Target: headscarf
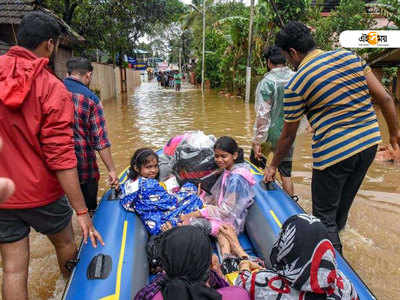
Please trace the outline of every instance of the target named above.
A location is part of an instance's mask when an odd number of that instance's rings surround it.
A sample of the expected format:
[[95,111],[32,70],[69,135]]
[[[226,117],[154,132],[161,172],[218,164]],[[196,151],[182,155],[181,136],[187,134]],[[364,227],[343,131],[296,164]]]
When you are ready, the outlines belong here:
[[319,219],[313,216],[304,214],[300,214],[291,217],[284,223],[279,238],[275,243],[272,249],[270,257],[274,272],[285,279],[291,287],[299,291],[306,292],[308,297],[305,299],[321,299],[321,295],[325,295],[326,299],[338,299],[347,300],[358,299],[356,291],[351,283],[337,267],[334,248],[328,238],[328,233],[326,228]]
[[168,231],[163,234],[160,244],[160,261],[167,275],[162,288],[163,300],[221,300],[222,296],[215,290],[206,286],[206,282],[209,276],[209,270],[211,263],[212,249],[209,237],[204,234],[201,229],[191,226],[179,226]]

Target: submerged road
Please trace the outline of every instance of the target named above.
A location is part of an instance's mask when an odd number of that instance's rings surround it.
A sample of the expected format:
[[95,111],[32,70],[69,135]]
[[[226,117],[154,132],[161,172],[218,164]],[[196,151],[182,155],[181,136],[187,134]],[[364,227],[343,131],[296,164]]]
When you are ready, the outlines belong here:
[[[133,95],[103,102],[112,147],[113,157],[117,168],[120,172],[128,165],[132,155],[137,148],[146,146],[156,149],[162,147],[170,137],[188,130],[203,130],[206,134],[229,135],[235,138],[248,155],[250,150],[254,117],[254,104],[244,104],[242,99],[226,97],[214,91],[206,92],[203,98],[200,91],[185,83],[181,92],[159,87],[156,82],[143,82]],[[398,249],[400,242],[400,227],[398,222],[400,214],[400,169],[389,163],[373,163],[351,210],[348,225],[342,236],[345,257],[379,299],[400,299],[400,256]],[[60,299],[65,284],[60,277],[53,248],[44,236],[34,233],[31,236],[31,253],[29,289],[31,299]],[[300,196],[300,204],[310,213],[311,207],[310,184],[311,180],[311,135],[305,134],[297,137],[294,159],[293,175],[295,183],[295,193]],[[105,181],[107,177],[103,166],[100,162],[101,173],[99,197],[107,188]],[[77,234],[76,241],[81,239]],[[386,131],[386,126],[381,127]]]

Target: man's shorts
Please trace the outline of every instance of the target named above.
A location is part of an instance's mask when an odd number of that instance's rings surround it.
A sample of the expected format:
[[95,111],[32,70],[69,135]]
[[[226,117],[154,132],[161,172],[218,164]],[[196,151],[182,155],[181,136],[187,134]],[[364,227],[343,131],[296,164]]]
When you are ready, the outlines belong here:
[[[279,173],[284,177],[291,177],[292,165],[292,161],[283,161],[279,164],[278,169]],[[263,157],[259,160],[256,159],[254,153],[253,148],[251,151],[250,158],[250,162],[257,166],[257,167],[261,169],[265,169],[267,162],[267,160]]]
[[80,184],[81,188],[87,208],[90,212],[94,212],[96,210],[97,206],[98,183],[98,180],[92,179],[88,181]]
[[64,196],[56,201],[47,205],[39,207],[27,209],[0,209],[0,243],[9,243],[18,241],[29,235],[30,231],[30,227],[32,227],[39,232],[46,235],[56,234],[62,230],[70,223],[73,212],[66,197]]
[[292,161],[282,161],[278,166],[278,170],[281,175],[281,176],[286,177],[291,177],[292,165]]

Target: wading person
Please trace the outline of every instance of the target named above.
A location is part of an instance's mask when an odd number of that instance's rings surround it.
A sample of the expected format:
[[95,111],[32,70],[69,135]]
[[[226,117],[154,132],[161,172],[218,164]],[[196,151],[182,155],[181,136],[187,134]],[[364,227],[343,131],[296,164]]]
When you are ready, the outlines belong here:
[[180,91],[181,87],[182,75],[180,72],[181,71],[177,71],[175,75],[174,74],[175,89],[176,91]]
[[[265,58],[269,71],[259,83],[256,90],[255,109],[256,107],[256,119],[254,127],[254,133],[252,149],[256,164],[265,169],[266,159],[271,151],[275,150],[283,127],[284,119],[283,103],[284,91],[284,87],[295,73],[288,68],[285,64],[286,60],[279,47],[274,46],[268,48],[265,53]],[[294,193],[293,184],[291,178],[293,149],[293,145],[278,166],[278,169],[281,177],[284,190],[292,197]]]
[[60,33],[60,28],[56,20],[40,12],[33,12],[22,19],[17,36],[19,46],[14,46],[4,55],[0,57],[0,135],[3,140],[3,153],[0,157],[0,177],[7,177],[14,181],[16,189],[13,195],[0,204],[0,247],[3,269],[2,300],[28,300],[27,284],[29,259],[29,237],[30,227],[47,236],[55,247],[58,261],[62,274],[66,277],[70,274],[65,266],[66,262],[75,257],[76,251],[71,222],[72,211],[69,202],[77,213],[78,222],[82,229],[85,243],[89,235],[94,247],[99,240],[102,244],[101,237],[94,227],[90,218],[80,189],[76,166],[76,158],[74,149],[72,125],[73,121],[73,106],[71,95],[64,86],[47,68],[48,60],[56,50]]
[[277,34],[276,43],[282,50],[288,61],[297,68],[297,72],[286,86],[284,99],[285,123],[271,165],[265,170],[265,181],[272,181],[275,175],[277,166],[287,154],[294,141],[301,118],[305,115],[314,131],[313,139],[312,212],[327,226],[332,244],[341,253],[342,247],[338,234],[345,226],[352,203],[377,150],[377,144],[381,142],[381,138],[375,110],[372,104],[371,95],[380,107],[388,125],[390,136],[390,142],[395,149],[399,149],[400,137],[397,114],[393,100],[387,93],[365,62],[348,50],[336,50],[327,52],[317,49],[309,29],[301,22],[290,22]]
[[96,159],[96,150],[108,170],[109,178],[109,183],[113,186],[118,186],[118,179],[112,157],[111,150],[111,144],[108,138],[103,110],[100,100],[88,87],[90,83],[92,74],[93,68],[89,60],[79,57],[73,57],[67,63],[67,68],[69,76],[64,81],[65,86],[73,94],[72,98],[75,106],[74,137],[79,179],[85,201],[91,215],[93,214],[97,206],[98,181],[100,176]]

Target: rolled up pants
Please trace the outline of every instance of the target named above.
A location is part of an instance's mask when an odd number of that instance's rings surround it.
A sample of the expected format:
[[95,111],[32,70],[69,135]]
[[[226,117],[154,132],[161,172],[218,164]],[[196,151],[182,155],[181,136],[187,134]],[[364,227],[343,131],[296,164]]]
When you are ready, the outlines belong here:
[[369,167],[374,159],[377,149],[377,144],[342,161],[323,170],[319,170],[313,169],[312,180],[312,207],[313,215],[317,217],[324,223],[328,230],[330,239],[334,247],[341,253],[342,247],[338,232],[345,227],[347,220],[350,208],[356,195],[367,172]]

